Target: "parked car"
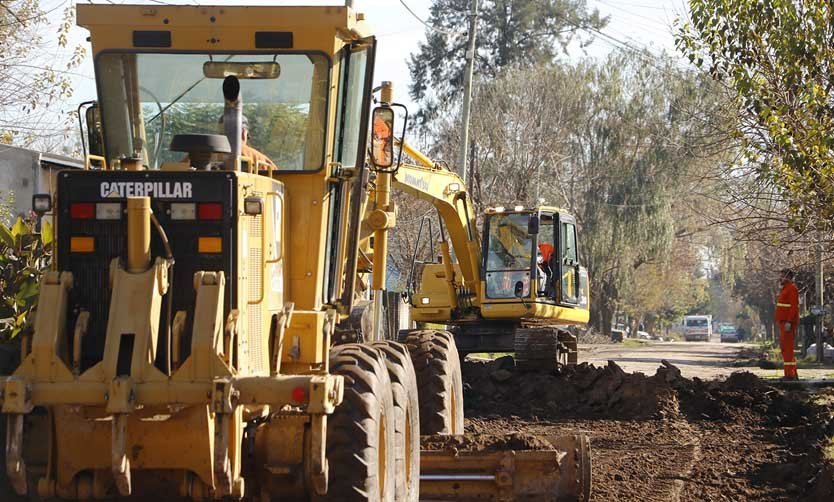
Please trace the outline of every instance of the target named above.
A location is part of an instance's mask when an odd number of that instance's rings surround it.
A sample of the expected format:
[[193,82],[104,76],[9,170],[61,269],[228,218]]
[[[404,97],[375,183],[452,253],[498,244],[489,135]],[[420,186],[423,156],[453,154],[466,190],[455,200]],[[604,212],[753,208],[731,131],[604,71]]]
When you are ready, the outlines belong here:
[[684,337],[685,341],[700,341],[709,342],[712,335],[712,315],[689,315],[684,317]]
[[736,328],[732,326],[721,326],[719,329],[721,343],[736,343],[740,341]]

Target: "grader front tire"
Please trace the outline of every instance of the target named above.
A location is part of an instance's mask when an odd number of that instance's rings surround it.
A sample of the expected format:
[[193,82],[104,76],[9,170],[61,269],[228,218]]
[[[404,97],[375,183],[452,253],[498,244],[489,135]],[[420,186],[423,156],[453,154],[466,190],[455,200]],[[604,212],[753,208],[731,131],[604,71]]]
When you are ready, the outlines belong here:
[[396,417],[395,436],[397,454],[395,459],[396,471],[396,485],[395,502],[417,502],[419,497],[420,453],[420,423],[417,380],[408,349],[405,345],[391,341],[380,341],[371,344],[382,352],[386,359],[386,364],[391,382]]
[[328,495],[321,500],[336,501],[364,501],[393,500],[395,489],[395,423],[396,419],[390,381],[383,356],[377,349],[369,345],[357,344],[345,344],[333,348],[330,357],[331,373],[344,376],[344,400],[329,417],[327,431],[327,456],[329,468],[329,480]]
[[418,330],[407,333],[405,343],[409,350],[417,377],[420,411],[420,427],[422,435],[447,434],[463,434],[463,392],[460,362],[453,335],[449,332],[437,330]]

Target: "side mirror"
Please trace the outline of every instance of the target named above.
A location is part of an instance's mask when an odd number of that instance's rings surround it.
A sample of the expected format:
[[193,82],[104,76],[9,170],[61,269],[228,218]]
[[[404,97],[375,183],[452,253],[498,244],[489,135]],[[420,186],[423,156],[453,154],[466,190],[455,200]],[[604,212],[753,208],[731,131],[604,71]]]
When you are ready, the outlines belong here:
[[528,235],[535,235],[539,233],[540,223],[540,218],[538,214],[531,214],[528,220],[528,229],[527,231]]
[[371,155],[374,165],[378,168],[386,169],[392,167],[394,163],[393,154],[394,132],[393,133],[395,117],[394,110],[388,106],[378,106],[373,110],[372,119],[372,132]]
[[104,148],[103,133],[101,123],[101,117],[99,105],[95,102],[85,110],[85,118],[87,130],[87,137],[90,155],[104,156]]

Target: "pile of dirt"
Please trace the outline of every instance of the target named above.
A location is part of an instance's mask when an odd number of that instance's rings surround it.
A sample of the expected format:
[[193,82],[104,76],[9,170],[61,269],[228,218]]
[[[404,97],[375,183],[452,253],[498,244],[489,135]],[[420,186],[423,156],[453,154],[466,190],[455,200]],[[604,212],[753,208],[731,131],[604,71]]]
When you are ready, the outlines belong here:
[[602,368],[584,364],[560,373],[526,373],[516,369],[511,356],[491,361],[473,361],[463,364],[467,433],[491,436],[512,433],[542,437],[579,432],[589,435],[594,453],[592,500],[607,500],[834,500],[833,466],[827,464],[822,452],[834,434],[834,391],[822,391],[812,394],[778,389],[748,372],[735,372],[725,380],[685,379],[677,367],[664,361],[654,374],[627,373],[612,361]]
[[762,369],[781,369],[781,362],[774,359],[773,355],[767,350],[758,346],[756,347],[745,347],[740,350],[737,355],[733,366],[738,367],[758,367]]
[[548,451],[556,449],[551,443],[540,437],[529,433],[514,432],[507,434],[492,434],[488,433],[468,434],[455,436],[443,435],[425,436],[421,437],[421,446],[422,450],[439,451],[479,451],[534,450],[544,450]]
[[470,416],[504,416],[511,414],[527,417],[593,417],[617,419],[660,418],[676,416],[679,412],[679,405],[673,383],[681,378],[679,370],[670,364],[661,367],[654,376],[649,377],[640,373],[626,373],[613,361],[603,368],[584,363],[558,374],[517,371],[512,357],[508,356],[490,361],[466,361],[463,366],[464,391],[466,412]]
[[508,356],[490,361],[466,361],[463,366],[465,406],[468,416],[481,417],[514,415],[529,418],[598,418],[618,420],[683,418],[695,420],[750,420],[764,417],[774,425],[795,426],[812,413],[811,406],[807,401],[791,398],[749,372],[735,372],[725,380],[685,379],[677,367],[665,361],[651,377],[641,373],[628,373],[611,360],[602,368],[585,363],[563,370],[560,374],[517,371],[512,357]]
[[611,337],[592,329],[588,329],[578,334],[578,343],[587,345],[594,344],[612,344],[612,339]]

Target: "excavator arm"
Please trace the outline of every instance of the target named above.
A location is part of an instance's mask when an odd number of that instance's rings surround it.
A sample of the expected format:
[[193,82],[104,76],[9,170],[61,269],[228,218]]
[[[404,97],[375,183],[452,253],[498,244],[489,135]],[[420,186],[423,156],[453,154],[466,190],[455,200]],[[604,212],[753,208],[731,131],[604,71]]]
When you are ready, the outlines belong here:
[[400,146],[406,154],[417,161],[421,165],[402,164],[393,177],[393,187],[419,199],[429,202],[436,208],[448,235],[447,242],[441,226],[441,244],[447,281],[450,285],[450,304],[454,306],[457,302],[454,286],[455,281],[449,246],[450,242],[460,268],[464,288],[474,293],[474,298],[479,298],[481,251],[481,244],[474,211],[463,181],[456,173],[434,162],[403,141]]

